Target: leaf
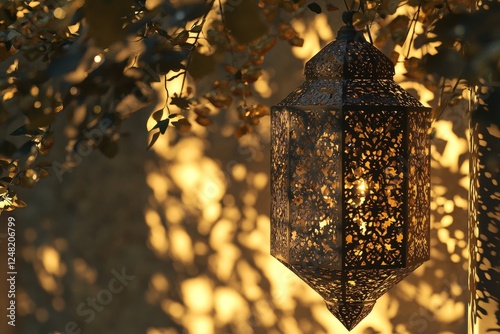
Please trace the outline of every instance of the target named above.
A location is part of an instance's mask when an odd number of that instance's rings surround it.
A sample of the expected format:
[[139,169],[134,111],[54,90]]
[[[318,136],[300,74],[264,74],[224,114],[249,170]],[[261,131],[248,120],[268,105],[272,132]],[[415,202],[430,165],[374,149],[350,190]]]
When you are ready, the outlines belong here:
[[208,107],[204,106],[200,107],[198,107],[194,109],[194,113],[199,116],[207,116],[211,111]]
[[[462,54],[457,51],[453,49],[447,49],[441,51],[434,55],[425,55],[423,59],[423,64],[426,71],[432,73],[448,78],[458,78],[466,64],[466,62]],[[454,66],[450,66],[451,63]]]
[[[170,71],[174,71],[176,72],[180,70],[185,69],[185,65],[182,62],[187,59],[189,53],[188,50],[175,51],[169,50],[171,51],[166,51],[161,53],[161,57],[156,63],[155,67],[155,71],[159,74],[165,74]],[[144,61],[150,61],[149,59],[145,58]]]
[[320,14],[322,11],[321,7],[320,6],[320,5],[315,2],[311,3],[306,6],[312,11],[317,14]]
[[428,39],[426,34],[418,34],[415,38],[413,42],[413,46],[415,49],[419,49],[420,48],[428,42]]
[[202,31],[203,25],[201,24],[197,25],[195,25],[189,30],[192,32],[197,33]]
[[41,128],[49,126],[53,122],[55,118],[57,108],[46,108],[43,113],[36,109],[30,109],[23,111],[28,118],[29,122],[28,127],[31,128]]
[[118,153],[119,149],[117,142],[112,140],[108,137],[105,137],[102,142],[99,146],[99,150],[107,157],[109,158],[113,158]]
[[39,169],[39,174],[40,178],[44,178],[49,176],[49,172],[47,170],[43,169]]
[[185,118],[183,118],[176,121],[172,122],[172,125],[176,127],[180,132],[188,132],[191,130],[192,126],[190,122]]
[[393,41],[397,44],[401,46],[403,45],[407,37],[408,30],[410,22],[410,20],[407,16],[401,15],[399,15],[391,21],[391,22],[388,26],[389,30],[390,30]]
[[160,109],[154,112],[151,117],[156,121],[159,122],[161,119],[163,115],[163,109],[164,108]]
[[258,5],[258,1],[254,0],[245,0],[243,1],[236,1],[237,5],[231,4],[235,2],[228,1],[225,3],[224,8],[226,26],[239,44],[247,44],[256,40],[268,32],[268,27],[261,10]]
[[8,177],[4,177],[0,178],[0,184],[2,184],[6,186],[7,188],[10,185],[13,179],[14,178]]
[[397,64],[400,54],[398,52],[394,51],[391,54],[390,58],[393,64]]
[[226,63],[223,67],[225,71],[231,74],[236,74],[238,71],[239,70],[235,67],[231,65],[227,64]]
[[44,132],[38,129],[28,129],[26,125],[22,125],[22,126],[13,131],[10,135],[15,136],[25,135],[28,136],[33,136],[43,134]]
[[67,74],[67,73],[71,72],[77,68],[85,52],[86,52],[87,46],[84,44],[81,45],[73,44],[63,53],[59,56],[53,58],[46,71],[50,77],[55,77]]
[[[9,113],[5,107],[2,101],[0,99],[0,125],[4,124],[5,122],[9,120]],[[4,90],[2,88],[0,84],[0,91]],[[1,59],[0,61],[1,63]]]
[[204,97],[208,99],[212,105],[216,107],[217,108],[226,108],[230,106],[232,102],[232,98],[230,94],[227,92],[220,89],[216,89],[205,94]]
[[54,132],[51,131],[45,135],[41,142],[40,149],[40,154],[44,156],[48,154],[52,148],[55,142]]
[[161,134],[164,134],[166,131],[169,125],[170,121],[171,120],[167,118],[167,119],[157,122],[157,123],[153,128],[152,130],[157,129],[159,129]]
[[250,132],[250,127],[249,129],[248,125],[243,125],[236,130],[234,134],[237,137],[235,138],[240,138],[244,135]]
[[279,36],[280,38],[285,40],[289,40],[296,36],[298,34],[297,33],[290,24],[285,24],[283,23],[278,26],[279,32]]
[[0,196],[0,214],[2,209],[3,210],[11,211],[10,209],[13,203],[13,196],[10,192],[7,194],[3,194],[5,195]]
[[197,116],[195,120],[197,123],[203,126],[208,126],[212,124],[212,120],[205,116]]
[[153,134],[151,141],[148,146],[146,150],[148,150],[152,147],[159,137],[160,133],[161,132],[157,132]]
[[215,70],[216,62],[214,55],[207,55],[199,53],[197,50],[194,50],[191,55],[191,61],[189,62],[188,69],[189,74],[196,80],[200,79],[211,73]]
[[6,157],[11,157],[12,155],[16,150],[16,146],[12,143],[8,141],[5,140],[0,143],[0,155]]
[[335,11],[339,10],[339,8],[331,4],[327,4],[326,7],[327,11]]
[[421,60],[418,58],[414,57],[410,57],[410,58],[405,59],[404,64],[405,69],[409,72],[418,71],[416,70],[421,70]]
[[418,58],[414,57],[411,57],[404,60],[404,66],[407,72],[403,74],[406,77],[415,80],[420,80],[424,78],[425,76],[425,72],[422,66],[422,60]]
[[31,149],[36,148],[35,143],[32,141],[28,141],[19,148],[12,154],[12,158],[17,159],[22,157],[28,154],[33,153]]
[[22,208],[27,207],[27,205],[23,200],[17,199],[15,203],[17,208]]
[[186,30],[184,30],[177,35],[177,36],[172,39],[172,44],[175,45],[179,45],[184,43],[188,40],[189,36],[189,32]]
[[73,25],[74,25],[81,21],[84,17],[84,11],[83,7],[79,7],[74,13],[69,24],[70,26]]
[[304,43],[304,39],[296,36],[288,40],[288,41],[292,46],[301,47],[302,47]]
[[98,0],[86,0],[84,6],[85,19],[87,24],[89,36],[93,38],[96,46],[103,48],[108,47],[115,42],[120,40],[125,37],[127,31],[123,27],[123,18],[133,14],[133,0],[110,0],[106,1]]
[[195,45],[191,43],[182,43],[178,45],[182,48],[181,49],[187,50],[185,51],[191,52],[193,49],[194,51]]
[[365,18],[363,14],[364,13],[357,11],[359,12],[355,12],[352,16],[352,21],[354,26],[357,27],[363,27],[365,23]]
[[189,102],[186,97],[179,97],[175,96],[171,98],[171,105],[175,105],[180,108],[183,109],[189,109],[190,105]]
[[383,0],[381,5],[378,8],[378,10],[379,14],[384,15],[390,15],[394,14],[397,10],[399,3],[399,1],[397,0]]

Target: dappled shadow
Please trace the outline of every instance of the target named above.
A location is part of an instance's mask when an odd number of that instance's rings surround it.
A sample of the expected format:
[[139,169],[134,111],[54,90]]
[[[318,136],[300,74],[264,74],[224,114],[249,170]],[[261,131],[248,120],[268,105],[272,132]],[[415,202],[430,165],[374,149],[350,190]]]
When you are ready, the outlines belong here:
[[[469,234],[471,259],[470,260],[470,309],[469,320],[471,327],[469,333],[500,332],[500,236],[499,232],[500,212],[500,195],[498,184],[500,177],[500,125],[499,118],[494,114],[498,112],[500,97],[500,90],[490,88],[478,97],[482,99],[478,109],[472,113],[471,126],[471,158],[470,219]],[[484,103],[488,104],[487,108]]]
[[[95,161],[72,173],[64,185],[55,184],[34,196],[44,205],[35,205],[18,216],[23,225],[23,259],[20,301],[21,333],[64,331],[66,324],[72,320],[86,333],[345,333],[341,324],[328,312],[321,298],[269,254],[269,160],[268,131],[264,123],[262,130],[241,147],[232,136],[209,134],[210,145],[198,137],[182,138],[173,148],[161,139],[155,147],[157,158],[144,156],[146,164],[139,160],[120,165],[121,161]],[[455,136],[449,121],[439,125],[433,150],[433,223],[431,260],[379,300],[371,314],[354,329],[351,333],[437,333],[447,331],[457,334],[465,333],[465,232],[466,189],[462,186],[464,181],[462,138]],[[91,319],[89,313],[79,314],[78,307],[90,297],[103,299],[114,270],[122,270],[136,277]],[[129,154],[140,152],[144,148],[137,145]]]

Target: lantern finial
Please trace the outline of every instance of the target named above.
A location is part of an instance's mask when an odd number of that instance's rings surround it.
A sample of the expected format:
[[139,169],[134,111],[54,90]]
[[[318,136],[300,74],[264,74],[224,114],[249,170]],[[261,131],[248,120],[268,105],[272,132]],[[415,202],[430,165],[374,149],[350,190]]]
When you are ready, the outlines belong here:
[[352,26],[353,24],[353,17],[356,12],[357,11],[344,11],[342,15],[342,19],[345,24],[349,26]]
[[337,35],[337,40],[353,41],[356,40],[365,40],[362,33],[356,30],[354,26],[353,25],[353,17],[356,12],[354,11],[345,11],[342,15],[342,19],[345,24],[345,26],[341,27]]
[[325,303],[329,311],[343,324],[346,329],[351,330],[362,320],[370,313],[374,306],[376,302],[356,303],[347,303],[343,304],[337,303],[331,303],[325,300]]

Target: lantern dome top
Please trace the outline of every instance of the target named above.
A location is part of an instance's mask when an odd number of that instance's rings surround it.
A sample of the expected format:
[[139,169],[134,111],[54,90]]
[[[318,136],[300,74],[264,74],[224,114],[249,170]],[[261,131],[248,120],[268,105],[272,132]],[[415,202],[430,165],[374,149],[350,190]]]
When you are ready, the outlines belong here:
[[350,12],[346,12],[343,17],[344,21],[347,21],[345,26],[341,28],[337,36],[337,39],[330,43],[306,63],[305,68],[305,75],[307,80],[324,79],[392,79],[394,75],[394,65],[391,60],[371,44],[366,41],[361,32],[355,30],[352,24]]
[[330,43],[309,60],[305,66],[306,81],[304,82],[284,99],[276,105],[277,108],[290,107],[296,108],[315,107],[337,108],[366,106],[379,107],[400,107],[423,108],[422,104],[414,97],[397,84],[393,79],[395,74],[394,65],[390,59],[370,43],[365,40],[361,32],[357,31],[352,24],[352,18],[353,12],[347,12],[342,16],[346,25],[339,30],[336,40]]

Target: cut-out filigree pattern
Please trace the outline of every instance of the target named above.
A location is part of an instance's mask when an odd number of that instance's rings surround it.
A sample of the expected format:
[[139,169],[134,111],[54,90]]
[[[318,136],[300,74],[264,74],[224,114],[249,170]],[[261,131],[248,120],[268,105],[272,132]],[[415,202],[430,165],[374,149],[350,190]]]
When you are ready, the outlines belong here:
[[421,104],[402,88],[393,81],[385,79],[360,79],[346,80],[336,79],[332,80],[322,79],[316,80],[307,80],[297,88],[278,104],[277,107],[284,106],[308,107],[315,106],[323,106],[327,105],[333,108],[340,108],[343,106],[360,106],[381,107],[389,105],[403,107],[421,107]]
[[271,172],[273,179],[271,193],[273,200],[271,204],[271,208],[273,223],[271,227],[271,247],[272,255],[280,259],[287,261],[289,260],[289,208],[288,185],[288,149],[289,141],[288,137],[289,133],[289,114],[286,110],[281,112],[272,114],[272,121],[274,125],[271,134],[273,142],[280,143],[279,145],[273,145],[271,153],[273,163],[271,168]]
[[[293,265],[282,261],[285,265],[303,280],[323,297],[329,309],[343,324],[346,328],[351,329],[368,314],[377,299],[387,292],[391,288],[416,269],[421,263],[404,268],[394,269],[361,269],[343,270],[325,269],[307,264],[303,265],[299,264]],[[368,305],[364,309],[366,313],[359,309],[360,305]],[[342,305],[341,310],[334,305]],[[352,307],[351,313],[347,312]]]
[[306,64],[306,81],[272,110],[272,146],[271,179],[272,186],[271,253],[324,297],[328,309],[350,330],[368,314],[379,297],[429,258],[430,141],[428,133],[430,110],[421,104],[392,80],[393,70],[390,60],[368,43],[358,40],[339,40],[329,45]]
[[344,194],[343,211],[345,242],[344,267],[387,266],[401,266],[405,265],[404,254],[404,242],[406,238],[404,231],[405,219],[405,211],[406,185],[403,179],[391,178],[391,174],[386,174],[389,170],[397,168],[399,160],[406,157],[406,148],[402,143],[407,130],[403,128],[404,114],[395,110],[389,111],[384,110],[371,112],[363,110],[357,111],[346,111],[344,115],[343,180],[343,190]]
[[408,254],[408,261],[412,263],[425,261],[429,259],[430,237],[428,230],[430,216],[429,212],[430,208],[430,166],[429,157],[430,137],[426,131],[429,127],[430,119],[430,114],[418,111],[410,111],[408,120],[409,122],[409,142],[408,163],[404,160],[401,161],[400,170],[404,174],[408,175],[408,242],[407,250]]
[[290,227],[291,263],[311,262],[318,266],[340,268],[341,264],[340,251],[342,234],[341,229],[339,205],[341,199],[340,188],[340,166],[338,162],[340,158],[339,146],[341,145],[339,111],[310,110],[291,113],[290,142],[289,158],[290,162],[290,214],[295,222]]
[[359,79],[375,78],[380,79],[392,79],[394,75],[394,64],[385,55],[363,39],[357,39],[356,41],[338,40],[332,42],[325,47],[306,63],[305,68],[305,75],[308,80],[312,80],[321,78],[336,79]]

